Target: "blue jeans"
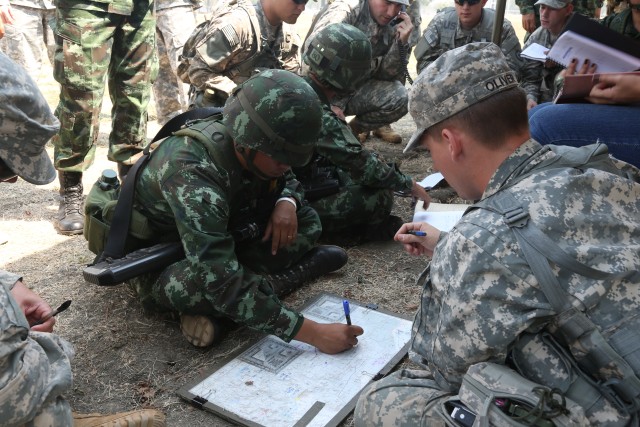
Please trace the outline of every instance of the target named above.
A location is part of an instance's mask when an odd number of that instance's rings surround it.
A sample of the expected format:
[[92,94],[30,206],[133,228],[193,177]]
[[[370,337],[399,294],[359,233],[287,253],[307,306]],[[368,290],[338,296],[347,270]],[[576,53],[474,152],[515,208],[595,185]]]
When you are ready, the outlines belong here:
[[559,145],[580,146],[594,143],[598,141],[607,145],[611,154],[617,158],[640,168],[640,106],[599,105],[595,104],[557,104],[545,103],[537,106],[529,111],[529,124],[532,138],[544,145],[549,144]]

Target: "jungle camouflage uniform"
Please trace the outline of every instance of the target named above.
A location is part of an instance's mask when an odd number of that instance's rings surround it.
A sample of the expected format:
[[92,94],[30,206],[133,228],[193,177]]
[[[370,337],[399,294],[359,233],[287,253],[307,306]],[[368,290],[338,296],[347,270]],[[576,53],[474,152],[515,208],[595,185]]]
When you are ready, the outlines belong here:
[[[283,69],[299,74],[300,62],[299,53],[300,39],[293,25],[285,23],[274,27],[266,19],[260,0],[253,6],[244,0],[232,1],[232,7],[218,7],[212,19],[206,23],[206,35],[197,43],[195,56],[183,60],[179,70],[179,77],[186,83],[190,83],[190,106],[222,106],[229,95],[236,85],[245,81],[259,70],[266,69]],[[260,43],[260,51],[256,43]]]
[[67,172],[83,172],[93,163],[100,121],[99,115],[102,104],[106,74],[113,107],[111,115],[112,130],[109,136],[109,160],[125,163],[146,144],[147,111],[152,81],[157,73],[157,59],[155,53],[155,29],[154,4],[152,0],[112,0],[100,1],[56,0],[56,49],[54,69],[54,77],[61,86],[60,99],[56,112],[61,124],[60,132],[53,140],[55,149],[54,158],[56,169]]
[[[521,87],[525,90],[528,100],[532,100],[538,104],[552,101],[554,96],[555,88],[554,80],[557,74],[565,68],[559,65],[547,67],[545,63],[538,61],[522,58],[522,76]],[[548,29],[539,26],[530,36],[525,43],[524,48],[526,48],[533,43],[537,43],[547,48],[551,48],[558,38],[558,36],[554,36]]]
[[293,169],[297,178],[304,183],[313,181],[313,169],[317,167],[327,167],[333,177],[337,178],[340,184],[339,192],[309,203],[319,214],[322,224],[323,232],[335,233],[359,225],[373,225],[380,224],[389,217],[393,203],[393,190],[410,192],[412,188],[412,178],[400,172],[394,164],[388,164],[380,159],[376,154],[364,149],[353,134],[347,124],[333,113],[329,102],[323,94],[321,89],[308,77],[304,78],[317,93],[324,107],[322,131],[317,143],[313,159],[307,166]]
[[[470,30],[465,30],[460,27],[458,16],[454,7],[447,7],[434,17],[425,30],[416,47],[415,52],[417,63],[416,68],[418,74],[432,62],[445,52],[472,42],[484,42],[491,41],[496,12],[492,9],[483,8],[480,22]],[[509,20],[505,19],[503,25],[501,43],[501,48],[513,71],[519,75],[522,65],[520,57],[521,45]]]
[[185,110],[188,105],[187,92],[188,88],[177,75],[179,60],[184,45],[197,25],[195,10],[201,6],[201,0],[157,0],[156,5],[156,41],[159,64],[158,76],[153,85],[153,89],[158,123],[162,125]]
[[290,171],[281,179],[265,181],[244,170],[236,157],[233,142],[220,121],[204,120],[190,127],[191,131],[202,132],[209,141],[205,142],[186,136],[173,136],[162,142],[155,151],[136,184],[135,208],[148,218],[158,235],[179,235],[185,249],[186,259],[173,264],[160,274],[145,276],[132,280],[145,307],[190,314],[225,316],[259,331],[276,335],[286,341],[295,336],[302,324],[302,315],[283,305],[273,293],[271,286],[260,273],[277,272],[293,264],[313,247],[321,232],[321,226],[317,214],[310,207],[298,207],[298,236],[293,244],[279,249],[276,255],[271,255],[271,241],[260,242],[261,236],[248,242],[235,243],[231,232],[256,219],[266,222],[278,198],[282,196],[291,196],[298,201],[302,200],[301,186]]
[[[444,426],[444,422],[435,411],[445,397],[457,394],[469,366],[485,361],[505,365],[510,351],[519,350],[519,364],[533,381],[563,390],[575,381],[575,372],[539,341],[540,332],[555,314],[523,254],[516,237],[500,213],[471,207],[449,233],[441,232],[430,264],[418,281],[423,287],[422,301],[413,322],[410,358],[425,370],[401,370],[365,389],[360,398],[354,416],[357,425]],[[596,169],[550,168],[536,172],[543,162],[556,155],[530,138],[501,163],[489,181],[479,202],[505,192],[507,187],[532,222],[550,238],[571,258],[602,271],[612,273],[637,272],[630,278],[592,279],[551,265],[553,272],[569,293],[584,305],[586,315],[601,330],[614,330],[622,321],[640,326],[640,284],[637,273],[640,268],[640,170],[616,159],[611,160],[628,179]],[[490,55],[478,59],[470,55],[468,65],[462,67],[453,54],[433,64],[436,73],[423,73],[424,80],[413,83],[424,91],[447,84],[445,78],[456,71],[438,105],[434,106],[414,92],[410,108],[420,132],[421,115],[434,117],[472,105],[486,95],[477,89],[487,78],[483,71],[484,63],[497,79],[498,73]],[[590,404],[582,407],[592,425],[626,425],[630,419],[616,409],[598,393],[596,402],[586,395],[570,398],[589,400]],[[483,77],[464,77],[464,73],[472,73]],[[456,98],[445,98],[451,93],[457,94]]]
[[603,25],[619,33],[636,40],[640,40],[640,32],[634,28],[632,17],[632,10],[628,8],[618,13],[609,15],[601,21]]
[[55,6],[51,0],[0,0],[0,6],[10,5],[15,20],[14,24],[5,24],[5,35],[0,40],[0,49],[15,62],[24,67],[33,78],[37,80],[40,75],[43,63],[42,50],[45,46],[50,63],[53,64],[55,48],[53,29],[55,25]]
[[71,426],[73,422],[71,410],[68,402],[60,396],[71,394],[72,389],[72,374],[70,360],[73,356],[73,350],[70,344],[54,334],[30,331],[30,326],[16,300],[10,295],[10,291],[21,276],[0,270],[0,396],[0,419],[3,425],[35,427],[48,426]]
[[[351,96],[346,96],[332,101],[333,104],[341,108],[346,116],[355,115],[364,130],[373,130],[394,122],[406,115],[408,99],[407,91],[404,86],[405,76],[405,68],[400,58],[400,51],[395,35],[395,28],[388,25],[382,27],[371,17],[367,0],[334,0],[317,19],[309,30],[304,47],[306,49],[310,39],[309,35],[320,30],[330,24],[340,22],[352,25],[364,32],[370,39],[372,46],[374,64],[371,79],[367,81]],[[413,32],[419,32],[420,22],[415,22],[416,10],[419,15],[419,7],[409,6],[414,27]],[[410,54],[411,42],[417,39],[411,35],[407,48],[407,59]]]

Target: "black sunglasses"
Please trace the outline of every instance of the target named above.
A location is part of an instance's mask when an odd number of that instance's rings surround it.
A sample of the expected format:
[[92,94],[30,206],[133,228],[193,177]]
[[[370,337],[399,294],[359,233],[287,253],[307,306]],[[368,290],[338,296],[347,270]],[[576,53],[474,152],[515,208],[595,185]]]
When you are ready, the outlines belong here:
[[300,5],[306,4],[309,1],[307,0],[292,0],[295,4]]
[[17,174],[5,163],[3,159],[0,158],[0,182],[6,182],[13,181],[17,178]]
[[472,6],[477,4],[480,3],[481,0],[454,0],[457,5],[463,6],[465,2],[469,4],[469,6]]

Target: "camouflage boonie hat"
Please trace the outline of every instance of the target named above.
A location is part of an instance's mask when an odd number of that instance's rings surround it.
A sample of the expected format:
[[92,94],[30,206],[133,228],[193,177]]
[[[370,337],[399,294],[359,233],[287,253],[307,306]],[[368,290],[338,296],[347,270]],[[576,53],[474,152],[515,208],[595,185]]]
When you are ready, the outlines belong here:
[[273,69],[264,71],[253,76],[235,88],[225,104],[223,111],[223,122],[236,144],[263,152],[278,161],[293,167],[303,166],[310,161],[322,126],[322,106],[316,93],[304,79],[289,71]]
[[52,182],[56,178],[56,173],[51,161],[44,147],[51,137],[59,131],[59,120],[52,114],[48,105],[36,84],[24,69],[11,60],[0,51],[0,157],[14,173],[30,183],[40,185]]
[[545,5],[554,9],[561,9],[572,3],[572,0],[539,0],[533,5]]
[[354,91],[370,76],[372,68],[372,48],[368,37],[359,29],[351,25],[343,23],[334,23],[327,26],[318,32],[313,34],[308,47],[303,55],[303,60],[316,75],[337,89],[344,91]]
[[415,80],[409,92],[409,110],[417,128],[404,150],[406,152],[416,148],[424,131],[434,125],[464,110],[474,104],[500,92],[518,86],[516,74],[511,70],[500,48],[493,43],[482,42],[468,44],[445,53],[425,68]]
[[410,4],[409,0],[388,0],[391,2],[401,4],[407,6],[411,5]]

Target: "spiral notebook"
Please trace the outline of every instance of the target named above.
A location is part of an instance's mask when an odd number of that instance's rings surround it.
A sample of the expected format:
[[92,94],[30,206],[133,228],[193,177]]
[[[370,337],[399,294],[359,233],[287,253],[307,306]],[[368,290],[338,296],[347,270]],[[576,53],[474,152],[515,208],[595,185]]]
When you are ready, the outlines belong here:
[[601,73],[614,72],[628,72],[640,69],[640,44],[634,40],[624,36],[584,16],[574,13],[568,22],[559,38],[549,51],[546,57],[561,65],[567,67],[572,59],[576,58],[580,66],[586,59],[598,65],[597,72]]

